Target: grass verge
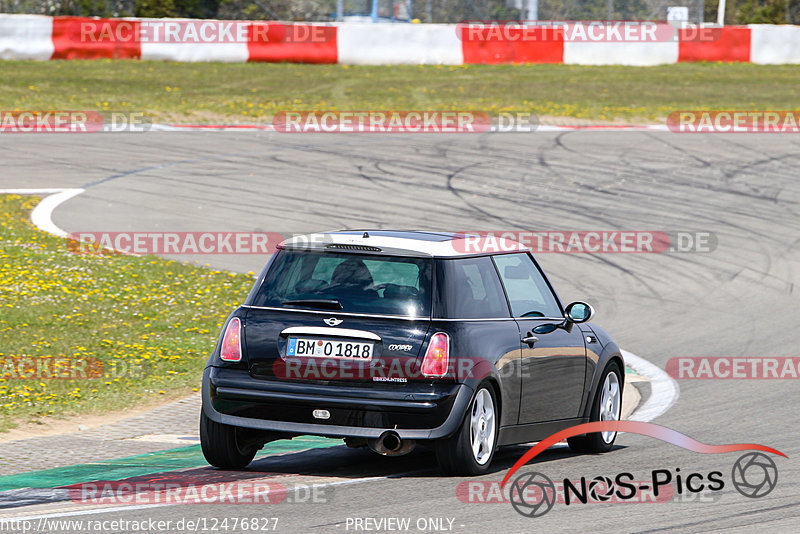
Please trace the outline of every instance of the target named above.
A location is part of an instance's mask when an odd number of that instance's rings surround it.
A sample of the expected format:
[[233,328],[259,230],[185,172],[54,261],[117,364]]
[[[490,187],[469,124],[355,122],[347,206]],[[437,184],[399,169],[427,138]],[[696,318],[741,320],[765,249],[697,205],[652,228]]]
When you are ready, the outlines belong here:
[[233,308],[243,301],[253,282],[252,277],[200,268],[152,256],[82,255],[69,252],[66,241],[37,230],[27,218],[39,198],[0,194],[0,431],[22,422],[36,422],[46,418],[88,413],[105,413],[127,409],[139,403],[198,390],[203,365],[215,343],[221,324]]
[[671,111],[688,109],[795,110],[800,96],[800,69],[793,65],[772,66],[729,63],[686,63],[653,67],[542,65],[399,66],[374,67],[362,66],[246,63],[173,63],[149,61],[101,60],[36,62],[4,61],[0,90],[0,110],[39,110],[46,109],[140,111],[160,122],[233,123],[267,122],[277,111],[300,110],[425,110],[520,111],[547,117],[567,117],[605,121],[654,121],[666,117]]

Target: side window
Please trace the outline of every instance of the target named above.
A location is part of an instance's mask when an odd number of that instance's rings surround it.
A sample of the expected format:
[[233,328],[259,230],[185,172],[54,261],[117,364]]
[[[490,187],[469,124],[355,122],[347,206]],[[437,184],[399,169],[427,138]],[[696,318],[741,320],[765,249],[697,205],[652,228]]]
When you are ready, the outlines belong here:
[[490,257],[473,258],[439,261],[437,271],[437,313],[444,318],[457,318],[470,319],[510,317],[508,305],[495,269]]
[[524,253],[499,255],[493,257],[507,294],[514,317],[561,317],[562,313],[552,292],[547,283],[530,257]]

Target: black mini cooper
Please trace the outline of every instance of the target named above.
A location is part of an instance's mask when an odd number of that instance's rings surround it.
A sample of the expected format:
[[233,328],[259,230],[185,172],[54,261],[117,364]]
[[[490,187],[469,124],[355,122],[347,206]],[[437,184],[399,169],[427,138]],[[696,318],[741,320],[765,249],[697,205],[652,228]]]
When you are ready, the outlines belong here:
[[[302,435],[341,437],[351,447],[367,446],[381,455],[404,455],[418,442],[433,445],[441,469],[448,474],[480,474],[488,469],[497,446],[537,441],[561,429],[583,422],[620,419],[624,363],[618,347],[604,330],[587,322],[594,312],[588,304],[577,302],[564,306],[528,249],[515,241],[482,242],[479,236],[440,233],[361,230],[314,234],[282,242],[259,277],[245,303],[230,315],[203,374],[203,405],[200,428],[202,449],[209,464],[231,470],[247,466],[266,442]],[[609,451],[617,434],[607,432],[570,438],[569,446],[580,453]]]

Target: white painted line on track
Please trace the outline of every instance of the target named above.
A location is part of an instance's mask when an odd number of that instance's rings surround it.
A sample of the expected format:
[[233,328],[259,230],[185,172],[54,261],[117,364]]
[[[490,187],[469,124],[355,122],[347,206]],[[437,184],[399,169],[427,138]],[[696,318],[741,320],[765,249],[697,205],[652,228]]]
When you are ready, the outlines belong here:
[[647,360],[625,350],[620,350],[627,365],[643,376],[650,379],[651,392],[649,398],[630,415],[627,420],[648,422],[664,414],[679,398],[679,387],[676,381],[669,376],[665,371]]
[[48,195],[40,201],[31,213],[31,220],[34,225],[41,230],[59,237],[67,237],[69,234],[61,229],[52,222],[52,213],[57,206],[75,196],[86,190],[79,188],[40,188],[38,189],[0,189],[0,194],[39,195]]

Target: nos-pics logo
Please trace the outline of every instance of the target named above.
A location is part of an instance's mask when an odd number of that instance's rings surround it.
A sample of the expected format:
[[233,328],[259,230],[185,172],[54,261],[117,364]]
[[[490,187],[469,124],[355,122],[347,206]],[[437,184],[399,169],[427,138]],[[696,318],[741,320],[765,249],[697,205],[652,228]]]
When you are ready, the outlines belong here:
[[[576,481],[565,479],[558,485],[543,473],[529,472],[519,474],[510,484],[509,499],[514,509],[522,515],[533,518],[542,516],[551,510],[556,502],[562,502],[566,505],[593,502],[636,502],[642,492],[650,491],[657,497],[666,490],[673,494],[681,495],[720,491],[727,485],[722,471],[712,471],[708,473],[681,472],[680,468],[652,470],[648,479],[635,482],[633,474],[625,472],[612,477],[599,476],[589,479],[582,477]],[[750,498],[759,498],[767,495],[777,486],[778,476],[777,465],[771,457],[761,451],[786,457],[780,451],[763,445],[753,444],[714,445],[704,444],[674,430],[650,423],[629,421],[605,421],[577,425],[553,434],[533,447],[512,466],[501,485],[505,485],[520,468],[545,449],[566,438],[591,432],[608,431],[636,433],[660,439],[698,453],[725,453],[737,451],[749,451],[737,459],[730,470],[730,482],[741,495]]]

